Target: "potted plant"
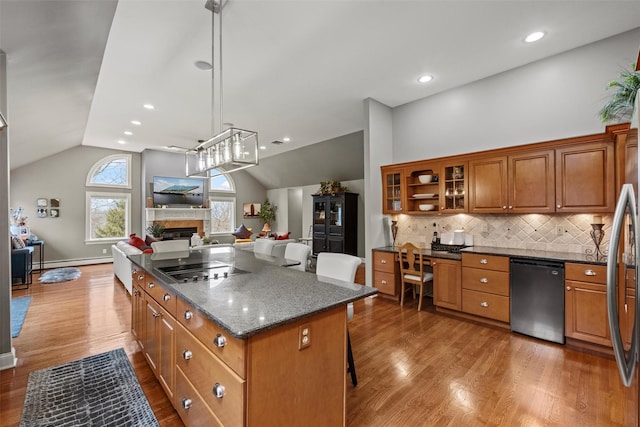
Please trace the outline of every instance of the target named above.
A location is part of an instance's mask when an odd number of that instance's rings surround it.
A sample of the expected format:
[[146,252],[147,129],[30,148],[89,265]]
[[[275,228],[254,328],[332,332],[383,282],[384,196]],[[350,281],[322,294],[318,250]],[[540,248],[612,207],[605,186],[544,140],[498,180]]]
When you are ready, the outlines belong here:
[[638,91],[640,87],[640,71],[634,71],[637,64],[632,64],[632,70],[623,70],[621,71],[619,80],[613,81],[608,84],[608,88],[616,88],[616,91],[602,108],[599,113],[603,123],[615,121],[619,123],[623,123],[629,121],[633,115],[635,107],[635,102]]
[[258,215],[262,220],[265,224],[269,224],[271,222],[276,220],[277,206],[271,204],[267,197],[261,207],[260,212],[259,210]]
[[157,239],[162,238],[165,228],[162,224],[158,223],[154,223],[149,226],[146,229],[147,232]]
[[350,190],[346,186],[342,186],[340,181],[336,180],[329,180],[327,181],[320,182],[320,187],[317,194],[324,195],[330,195],[332,196],[340,192],[346,192]]

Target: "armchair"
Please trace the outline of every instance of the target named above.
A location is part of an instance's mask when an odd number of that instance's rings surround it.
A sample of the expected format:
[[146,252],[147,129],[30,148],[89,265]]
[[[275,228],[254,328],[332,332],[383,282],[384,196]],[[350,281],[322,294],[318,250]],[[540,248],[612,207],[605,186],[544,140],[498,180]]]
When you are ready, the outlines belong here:
[[32,282],[32,257],[34,248],[30,246],[18,249],[12,249],[11,262],[12,280],[21,279],[21,285],[25,285],[28,287]]

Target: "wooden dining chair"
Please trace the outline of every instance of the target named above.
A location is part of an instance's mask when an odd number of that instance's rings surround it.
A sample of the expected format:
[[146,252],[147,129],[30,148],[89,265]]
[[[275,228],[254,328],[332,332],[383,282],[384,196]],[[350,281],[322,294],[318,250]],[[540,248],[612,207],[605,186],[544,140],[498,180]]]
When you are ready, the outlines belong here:
[[406,290],[406,284],[411,285],[414,300],[416,296],[416,287],[419,288],[418,312],[421,310],[422,302],[424,295],[424,289],[425,285],[433,282],[433,273],[424,271],[424,262],[422,249],[411,243],[408,242],[398,247],[398,258],[400,266],[401,286],[401,296],[400,305],[403,307]]

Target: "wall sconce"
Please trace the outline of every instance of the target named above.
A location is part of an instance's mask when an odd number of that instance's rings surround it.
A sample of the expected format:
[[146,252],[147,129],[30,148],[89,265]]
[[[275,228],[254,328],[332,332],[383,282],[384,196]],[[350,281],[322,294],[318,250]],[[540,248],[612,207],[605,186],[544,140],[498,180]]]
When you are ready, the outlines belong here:
[[0,130],[2,130],[9,126],[6,120],[0,111]]

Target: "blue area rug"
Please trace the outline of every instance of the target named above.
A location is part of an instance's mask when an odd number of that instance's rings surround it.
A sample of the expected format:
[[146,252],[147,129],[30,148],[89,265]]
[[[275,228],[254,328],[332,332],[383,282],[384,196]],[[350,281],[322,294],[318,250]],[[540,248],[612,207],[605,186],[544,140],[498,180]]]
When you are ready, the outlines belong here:
[[63,427],[94,426],[105,427],[158,427],[159,425],[138,381],[132,366],[124,350],[121,348],[46,369],[31,372],[29,376],[20,427],[48,426]]
[[18,337],[25,319],[31,300],[32,296],[26,296],[28,297],[12,298],[11,303],[11,337],[14,338]]
[[81,272],[78,268],[72,267],[67,267],[63,268],[60,268],[48,271],[41,275],[41,276],[38,280],[43,283],[54,283],[73,280],[77,279],[81,276]]

